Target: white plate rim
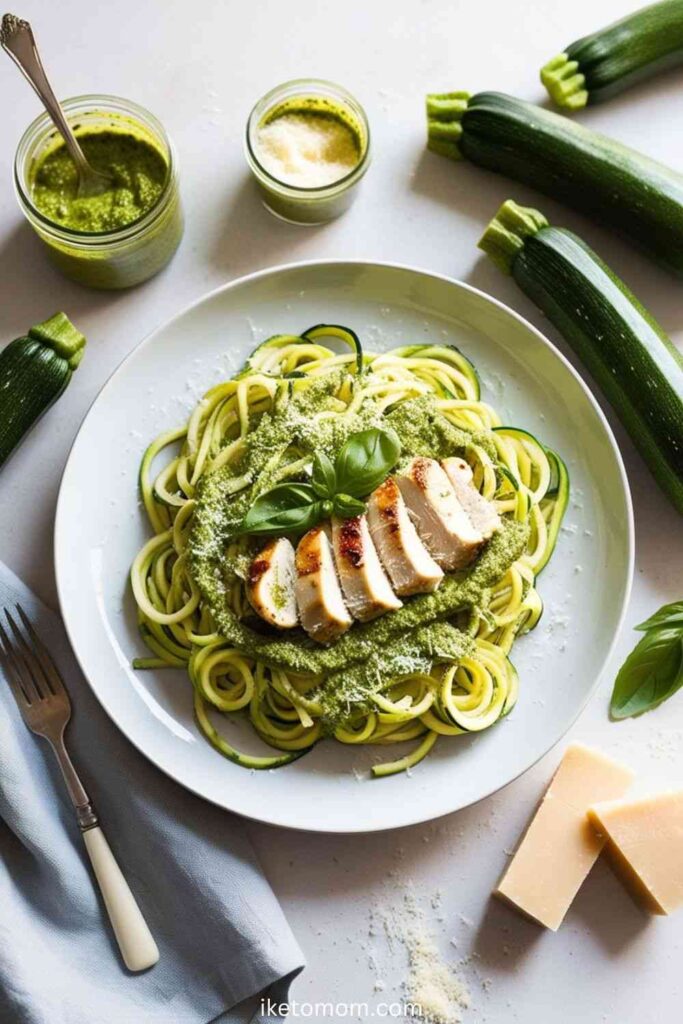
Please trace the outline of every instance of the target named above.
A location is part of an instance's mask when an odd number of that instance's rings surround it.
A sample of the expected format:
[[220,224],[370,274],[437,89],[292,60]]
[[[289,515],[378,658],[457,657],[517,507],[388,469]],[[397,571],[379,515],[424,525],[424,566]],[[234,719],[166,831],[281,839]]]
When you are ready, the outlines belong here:
[[569,732],[595,695],[602,681],[603,673],[613,654],[622,630],[631,595],[635,560],[635,532],[632,496],[622,455],[614,433],[600,405],[584,379],[565,356],[535,325],[505,303],[479,288],[456,278],[431,270],[400,262],[356,258],[344,259],[325,258],[295,261],[268,267],[241,276],[211,289],[150,331],[118,364],[98,391],[88,408],[69,449],[59,486],[53,531],[54,566],[59,607],[69,642],[77,662],[96,699],[114,725],[136,749],[169,778],[198,797],[222,809],[248,819],[274,826],[305,832],[315,831],[300,825],[284,822],[267,814],[251,815],[230,808],[224,803],[194,789],[190,783],[180,778],[126,733],[89,679],[65,611],[64,587],[60,571],[60,553],[64,499],[64,483],[74,450],[98,401],[134,356],[178,320],[217,296],[262,278],[287,272],[318,267],[376,267],[409,272],[453,285],[478,297],[514,319],[547,348],[577,382],[595,412],[609,442],[619,474],[627,513],[627,576],[614,633],[595,674],[593,684],[577,706],[576,712],[559,735],[525,767],[504,782],[492,786],[478,797],[450,810],[407,815],[397,822],[339,828],[323,827],[314,830],[323,834],[362,834],[408,827],[466,809],[503,790],[529,771],[554,749]]

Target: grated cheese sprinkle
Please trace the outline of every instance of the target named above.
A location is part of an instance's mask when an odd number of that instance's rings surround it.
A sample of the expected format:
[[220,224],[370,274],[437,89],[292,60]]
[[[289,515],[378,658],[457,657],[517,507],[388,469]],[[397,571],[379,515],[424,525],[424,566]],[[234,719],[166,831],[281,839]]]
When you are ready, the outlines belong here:
[[[396,942],[402,946],[407,956],[407,973],[403,986],[406,998],[414,1007],[413,1014],[426,1024],[462,1024],[462,1010],[472,1005],[469,990],[454,964],[447,962],[441,955],[435,934],[430,927],[423,909],[418,900],[412,883],[404,884],[393,882],[391,889],[392,898],[376,902],[371,911],[371,934],[375,934],[375,928],[378,924],[386,937],[390,951]],[[432,903],[440,901],[440,894],[434,894]]]
[[317,114],[288,113],[281,116],[259,128],[257,134],[258,157],[263,167],[274,177],[286,184],[306,188],[320,187],[334,183],[347,175],[360,162],[357,141],[352,132],[341,120]]

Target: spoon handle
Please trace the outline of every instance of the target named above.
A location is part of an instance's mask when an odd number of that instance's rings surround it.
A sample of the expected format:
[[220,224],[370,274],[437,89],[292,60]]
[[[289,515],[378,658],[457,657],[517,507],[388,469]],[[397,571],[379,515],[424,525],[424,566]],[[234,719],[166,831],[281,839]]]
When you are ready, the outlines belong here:
[[0,25],[0,44],[14,61],[40,98],[53,122],[64,139],[80,175],[89,175],[90,168],[78,142],[53,91],[43,67],[37,48],[32,29],[28,21],[19,18],[12,14],[5,14]]

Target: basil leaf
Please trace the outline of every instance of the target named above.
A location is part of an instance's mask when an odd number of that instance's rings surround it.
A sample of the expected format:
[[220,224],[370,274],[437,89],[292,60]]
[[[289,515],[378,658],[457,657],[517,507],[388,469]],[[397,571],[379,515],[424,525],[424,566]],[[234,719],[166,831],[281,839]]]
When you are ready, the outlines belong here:
[[683,684],[683,630],[676,628],[661,628],[646,634],[627,658],[620,670],[615,681],[610,710],[613,718],[622,719],[651,710],[675,693]]
[[364,513],[366,507],[364,502],[357,499],[346,494],[336,494],[333,500],[333,509],[335,514],[343,519],[354,517]]
[[339,453],[335,463],[337,490],[341,493],[358,498],[367,495],[382,483],[396,463],[400,454],[401,447],[398,437],[393,430],[389,431],[376,428],[373,428],[351,435]]
[[661,608],[643,623],[634,627],[637,630],[646,631],[663,627],[677,627],[683,630],[683,601],[678,601],[666,605]]
[[325,453],[321,452],[316,454],[313,462],[312,471],[312,485],[317,495],[323,498],[331,498],[335,494],[336,486],[336,475],[334,465]]
[[247,513],[238,530],[238,534],[270,535],[292,532],[303,532],[319,522],[323,514],[321,502],[317,500],[313,487],[308,484],[289,483],[278,485],[258,497]]

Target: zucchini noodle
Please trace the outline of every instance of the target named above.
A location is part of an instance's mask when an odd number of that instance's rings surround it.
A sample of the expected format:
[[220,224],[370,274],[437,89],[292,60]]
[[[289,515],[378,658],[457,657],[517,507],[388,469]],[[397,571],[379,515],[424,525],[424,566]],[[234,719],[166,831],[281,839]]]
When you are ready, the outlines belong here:
[[[381,777],[408,770],[421,761],[440,738],[485,730],[510,713],[517,699],[519,678],[508,656],[515,639],[535,627],[543,611],[535,580],[552,555],[568,498],[568,474],[560,457],[525,431],[502,424],[495,409],[481,400],[478,377],[471,362],[454,347],[434,345],[405,346],[379,355],[365,354],[352,330],[319,325],[300,336],[278,335],[260,345],[235,377],[208,390],[184,426],[158,436],[143,454],[139,478],[141,498],[153,535],[135,559],[130,575],[141,637],[152,656],[134,660],[136,669],[177,668],[186,671],[193,685],[195,718],[202,733],[215,749],[235,763],[251,769],[269,769],[291,763],[327,736],[349,746],[415,743],[409,753],[373,766],[373,775]],[[474,485],[506,522],[521,524],[526,540],[522,551],[486,591],[486,601],[467,604],[452,617],[449,627],[462,639],[464,655],[452,658],[439,652],[417,661],[413,671],[398,672],[360,701],[350,701],[342,720],[327,723],[322,695],[326,672],[296,671],[269,658],[255,657],[224,635],[192,569],[190,537],[205,481],[218,472],[229,473],[224,491],[229,502],[241,500],[257,482],[249,467],[242,471],[243,454],[264,414],[277,414],[322,379],[332,380],[335,387],[322,408],[311,415],[321,431],[360,413],[370,403],[377,416],[387,415],[409,401],[427,400],[464,440],[458,452],[472,467]],[[258,736],[279,753],[262,757],[238,752],[217,728],[220,716],[247,715]],[[285,455],[273,451],[264,471],[270,486],[283,480],[306,478],[311,454],[292,442]],[[236,622],[254,624],[255,618],[239,573],[224,580],[223,598]],[[248,538],[227,538],[224,558],[236,566],[247,557]],[[350,347],[341,354],[324,342],[333,336]],[[165,462],[155,476],[153,465],[160,456]],[[300,633],[302,649],[311,643]]]

